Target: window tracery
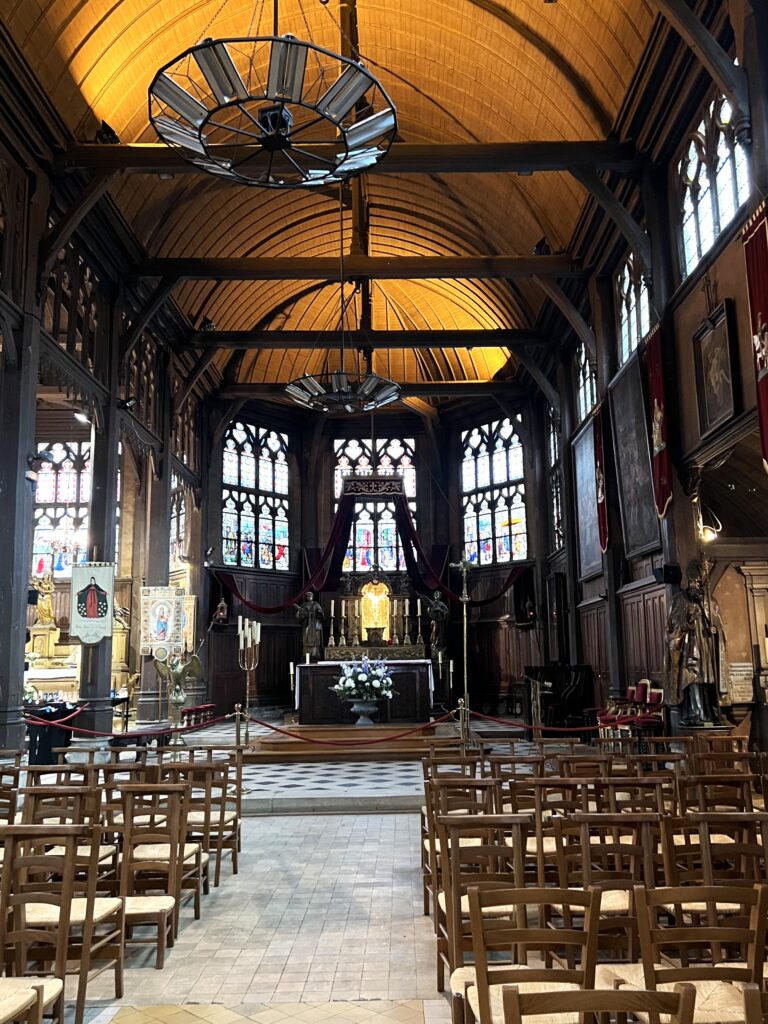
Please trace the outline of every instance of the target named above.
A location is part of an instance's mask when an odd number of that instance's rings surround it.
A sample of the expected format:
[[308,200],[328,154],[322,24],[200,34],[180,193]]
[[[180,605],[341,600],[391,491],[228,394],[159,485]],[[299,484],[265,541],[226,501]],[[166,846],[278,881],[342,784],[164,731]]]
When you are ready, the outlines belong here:
[[[376,567],[386,572],[405,569],[405,562],[396,528],[394,503],[390,501],[356,502],[348,548],[343,563],[343,572],[367,572]],[[373,472],[374,462],[377,474],[402,474],[405,494],[414,520],[417,512],[416,495],[415,438],[408,437],[390,439],[376,438],[376,460],[373,459],[373,442],[370,438],[334,439],[335,470],[334,475],[334,492],[336,503],[341,496],[343,478],[350,473],[367,474]]]
[[182,568],[186,551],[186,490],[182,482],[173,472],[171,478],[170,511],[169,571],[173,572]]
[[623,365],[650,331],[650,299],[648,286],[642,275],[642,268],[631,253],[621,267],[616,282],[618,318],[619,322],[619,365]]
[[550,499],[550,529],[552,550],[556,551],[563,547],[564,540],[562,516],[562,492],[561,469],[560,428],[553,410],[550,407],[547,418],[548,440],[548,476]]
[[732,127],[732,110],[727,98],[713,100],[697,128],[687,139],[678,168],[682,218],[682,248],[683,276],[690,274],[749,197],[751,188],[747,155]]
[[583,421],[593,410],[597,402],[597,384],[595,370],[585,344],[581,343],[576,352],[577,382],[577,407],[579,422]]
[[463,498],[464,538],[464,554],[470,564],[482,566],[527,558],[527,517],[523,465],[523,448],[515,427],[520,421],[519,415],[514,421],[508,418],[462,432],[462,446],[461,487]]
[[231,423],[223,438],[222,553],[224,564],[254,568],[287,571],[289,567],[289,493],[288,438],[286,434],[240,421]]

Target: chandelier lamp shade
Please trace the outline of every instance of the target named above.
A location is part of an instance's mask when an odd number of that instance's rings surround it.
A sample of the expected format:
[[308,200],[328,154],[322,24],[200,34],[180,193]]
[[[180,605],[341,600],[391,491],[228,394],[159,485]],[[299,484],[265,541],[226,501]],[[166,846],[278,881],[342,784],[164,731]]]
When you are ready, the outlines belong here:
[[398,400],[400,396],[400,385],[388,379],[371,372],[360,374],[350,374],[342,370],[328,373],[305,375],[290,382],[285,388],[286,394],[297,404],[316,411],[331,414],[335,412],[351,414],[359,412],[370,412]]
[[288,35],[276,35],[205,40],[185,51],[158,71],[149,87],[149,117],[161,140],[202,170],[241,184],[283,189],[333,186],[374,166],[385,156],[397,132],[396,108],[375,76],[362,63]]

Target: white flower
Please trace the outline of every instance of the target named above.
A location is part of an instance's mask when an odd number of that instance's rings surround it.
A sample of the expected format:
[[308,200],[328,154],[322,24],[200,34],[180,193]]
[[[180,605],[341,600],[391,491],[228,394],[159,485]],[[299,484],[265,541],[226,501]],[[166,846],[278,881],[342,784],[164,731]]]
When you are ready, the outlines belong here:
[[377,680],[376,679],[372,681],[372,686],[377,689],[381,687],[381,683]]
[[351,689],[353,689],[355,685],[354,681],[352,679],[348,679],[345,684],[346,688]]
[[358,681],[363,682],[367,681],[368,677],[368,675],[366,672],[362,672],[358,674]]

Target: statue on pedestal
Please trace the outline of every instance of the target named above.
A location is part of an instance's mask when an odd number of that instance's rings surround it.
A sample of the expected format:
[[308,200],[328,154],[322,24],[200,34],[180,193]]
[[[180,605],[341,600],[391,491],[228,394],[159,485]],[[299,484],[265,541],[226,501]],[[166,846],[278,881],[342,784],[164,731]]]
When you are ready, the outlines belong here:
[[53,606],[54,585],[52,571],[46,571],[40,580],[33,578],[30,582],[30,587],[37,591],[36,618],[35,625],[55,628],[56,624]]
[[427,613],[430,620],[430,643],[431,653],[433,657],[440,651],[446,651],[446,626],[449,615],[448,605],[443,601],[440,590],[434,590],[432,601],[427,598]]
[[670,602],[666,626],[664,668],[664,691],[667,704],[680,707],[680,721],[683,726],[698,727],[721,724],[720,695],[728,693],[728,667],[726,655],[726,639],[718,603],[710,596],[708,584],[709,564],[705,559],[701,566],[695,561],[688,566],[688,584],[685,590],[679,589]]
[[305,602],[297,607],[296,616],[302,626],[303,640],[303,653],[310,656],[310,660],[318,660],[322,653],[322,626],[324,618],[323,610],[320,604],[314,600],[314,595],[311,591],[306,594]]

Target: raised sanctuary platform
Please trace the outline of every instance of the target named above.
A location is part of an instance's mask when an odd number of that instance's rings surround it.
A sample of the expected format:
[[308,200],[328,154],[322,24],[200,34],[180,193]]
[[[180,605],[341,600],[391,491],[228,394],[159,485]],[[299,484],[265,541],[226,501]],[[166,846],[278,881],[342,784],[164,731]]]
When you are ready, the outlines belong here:
[[[354,726],[355,716],[349,711],[349,702],[342,701],[332,689],[341,674],[341,663],[337,661],[323,661],[318,663],[298,664],[296,672],[295,704],[301,726]],[[432,664],[429,659],[386,659],[393,679],[393,698],[379,702],[378,724],[416,724],[429,721],[434,686]]]
[[402,736],[409,728],[408,724],[384,725],[362,728],[347,726],[285,726],[285,730],[293,735],[277,733],[258,737],[244,754],[244,763],[251,764],[352,761],[419,761],[435,741],[455,744],[458,734],[458,723],[446,722],[437,727]]

